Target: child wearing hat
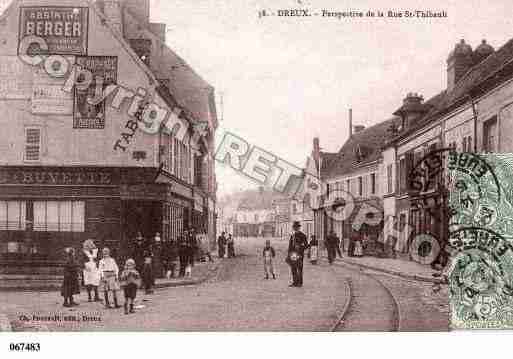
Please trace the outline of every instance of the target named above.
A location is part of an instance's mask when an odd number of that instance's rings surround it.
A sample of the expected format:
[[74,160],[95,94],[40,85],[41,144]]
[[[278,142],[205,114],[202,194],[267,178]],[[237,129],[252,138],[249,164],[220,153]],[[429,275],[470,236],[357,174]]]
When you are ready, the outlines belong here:
[[136,262],[132,259],[128,259],[125,264],[124,269],[120,277],[121,283],[124,293],[125,300],[124,307],[125,314],[134,313],[134,302],[137,293],[137,289],[140,284],[140,275],[136,268]]

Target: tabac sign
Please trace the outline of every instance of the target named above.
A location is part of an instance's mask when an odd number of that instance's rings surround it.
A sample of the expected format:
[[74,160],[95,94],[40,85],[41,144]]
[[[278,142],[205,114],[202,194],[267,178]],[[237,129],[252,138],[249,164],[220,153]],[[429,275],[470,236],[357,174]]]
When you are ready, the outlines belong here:
[[19,39],[20,41],[27,36],[35,36],[43,38],[48,45],[48,53],[52,54],[83,55],[87,55],[88,21],[88,8],[80,7],[67,7],[54,6],[50,7],[20,7],[20,20]]

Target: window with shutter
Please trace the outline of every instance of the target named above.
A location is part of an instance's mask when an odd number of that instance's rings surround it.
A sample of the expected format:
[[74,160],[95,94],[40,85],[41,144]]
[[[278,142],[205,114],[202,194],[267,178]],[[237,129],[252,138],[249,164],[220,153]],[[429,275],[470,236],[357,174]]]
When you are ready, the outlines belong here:
[[434,153],[439,147],[438,143],[434,143],[429,146],[429,151],[431,155],[428,168],[427,167],[428,173],[428,179],[429,183],[427,183],[427,190],[436,189],[437,184],[439,181],[439,177],[441,170],[442,166],[442,159],[441,155]]
[[25,128],[25,161],[40,161],[41,137],[41,128]]
[[387,175],[387,193],[390,194],[393,192],[393,166],[392,164],[388,164],[386,169]]
[[399,190],[400,194],[402,194],[406,192],[406,184],[407,180],[406,171],[406,159],[405,157],[399,160]]
[[408,151],[405,156],[404,173],[403,178],[404,176],[404,181],[405,187],[404,187],[406,191],[410,191],[410,182],[409,180],[410,176],[411,171],[412,172],[414,164],[414,154],[412,151]]

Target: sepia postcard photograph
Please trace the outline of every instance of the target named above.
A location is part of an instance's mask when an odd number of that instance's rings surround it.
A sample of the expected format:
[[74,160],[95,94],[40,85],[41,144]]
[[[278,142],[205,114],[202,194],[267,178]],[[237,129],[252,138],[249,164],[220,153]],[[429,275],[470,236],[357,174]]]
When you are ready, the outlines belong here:
[[513,329],[513,4],[509,1],[323,0],[0,0],[0,295],[0,338],[7,339],[6,353],[39,352],[42,345],[36,340],[9,340],[7,336],[57,332],[300,333],[325,332],[458,332]]

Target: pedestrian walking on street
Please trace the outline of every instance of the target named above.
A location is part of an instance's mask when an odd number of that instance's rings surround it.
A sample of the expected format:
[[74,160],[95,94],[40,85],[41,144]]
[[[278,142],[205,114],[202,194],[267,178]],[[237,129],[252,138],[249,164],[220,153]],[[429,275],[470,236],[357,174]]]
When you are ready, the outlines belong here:
[[61,291],[61,295],[63,296],[64,300],[63,306],[66,307],[76,306],[79,304],[74,301],[73,295],[80,294],[79,271],[79,265],[75,258],[75,252],[73,248],[66,248],[66,263],[64,267],[63,280]]
[[92,293],[94,290],[94,301],[96,302],[100,301],[98,292],[98,288],[100,284],[100,272],[98,268],[97,261],[97,257],[98,249],[92,240],[90,239],[83,242],[83,252],[88,261],[84,265],[83,273],[84,285],[87,291],[88,295],[88,301],[93,302]]
[[150,249],[146,249],[144,253],[144,262],[142,274],[142,283],[145,290],[145,294],[153,294],[153,288],[155,283],[153,267],[153,254]]
[[303,283],[303,265],[304,251],[308,248],[308,244],[306,236],[300,229],[301,225],[300,225],[299,221],[294,221],[293,226],[294,233],[290,237],[287,257],[286,261],[289,265],[291,269],[292,279],[292,283],[288,286],[295,287],[302,287]]
[[192,275],[192,269],[194,265],[195,261],[195,257],[197,252],[198,245],[197,244],[197,239],[194,230],[191,229],[188,233],[187,237],[185,253],[186,259],[185,277],[191,277]]
[[354,244],[354,256],[357,257],[362,257],[363,255],[363,246],[362,239],[363,238],[359,237],[355,239]]
[[309,248],[310,260],[311,264],[317,264],[318,256],[318,241],[315,235],[311,235],[311,240],[309,244]]
[[136,237],[133,242],[131,246],[131,251],[130,249],[129,257],[135,260],[136,266],[137,271],[140,273],[142,272],[144,264],[144,254],[147,244],[144,238],[141,233],[142,232],[138,232]]
[[348,248],[348,256],[353,257],[355,256],[355,250],[356,244],[359,240],[359,234],[357,231],[353,230],[352,230]]
[[124,314],[134,313],[134,301],[136,297],[138,287],[140,286],[140,276],[139,272],[135,269],[135,261],[132,259],[128,259],[125,264],[124,269],[120,277],[121,285],[123,289],[125,299],[124,308]]
[[209,262],[213,262],[213,260],[212,256],[210,252],[210,247],[207,235],[205,231],[199,235],[198,238],[199,246],[201,253],[201,255],[208,258]]
[[234,240],[232,236],[232,234],[228,234],[227,243],[227,250],[228,258],[232,258],[235,257]]
[[274,249],[271,245],[271,244],[270,240],[266,240],[266,242],[265,246],[263,250],[264,268],[265,274],[265,279],[268,280],[271,274],[273,279],[276,279],[275,272],[274,274],[273,261],[274,259],[276,254]]
[[180,265],[179,276],[181,277],[185,276],[185,273],[188,262],[188,234],[185,230],[179,238],[178,249],[178,250]]
[[225,249],[226,241],[225,232],[222,232],[220,237],[219,235],[217,243],[218,245],[218,257],[220,258],[224,258],[225,254]]
[[113,294],[112,295],[113,301],[115,308],[120,308],[117,297],[117,293],[120,289],[119,280],[118,282],[119,269],[117,264],[115,260],[110,255],[110,248],[104,248],[102,252],[103,257],[100,261],[99,266],[101,282],[101,288],[104,294],[105,304],[105,308],[113,308],[110,306],[109,293]]
[[325,243],[328,256],[328,260],[329,264],[332,264],[335,258],[336,258],[337,248],[339,245],[339,240],[337,236],[333,230],[332,229],[326,238],[326,239]]
[[162,245],[162,250],[161,259],[162,263],[165,273],[166,278],[169,279],[174,275],[175,269],[175,263],[177,256],[176,245],[172,241],[168,239],[168,240],[164,241]]

